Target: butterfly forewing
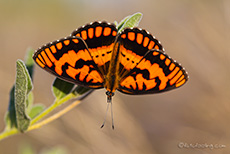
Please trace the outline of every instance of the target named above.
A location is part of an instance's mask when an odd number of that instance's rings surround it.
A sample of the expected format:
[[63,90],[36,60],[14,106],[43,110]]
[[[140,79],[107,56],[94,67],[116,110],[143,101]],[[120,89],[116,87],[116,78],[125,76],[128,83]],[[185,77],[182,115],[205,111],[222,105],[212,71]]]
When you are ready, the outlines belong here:
[[125,78],[121,79],[120,84],[118,90],[124,93],[129,94],[140,94],[157,93],[162,92],[176,88],[181,86],[188,80],[188,76],[186,72],[181,65],[176,62],[163,52],[163,51],[153,49],[149,51],[148,52],[142,59],[130,72]]
[[131,28],[126,28],[120,35],[118,39],[119,42],[120,40],[120,69],[119,74],[121,78],[125,77],[129,72],[131,70],[136,66],[147,52],[151,49],[156,49],[163,50],[163,48],[162,46],[157,39],[153,38],[153,36],[144,30],[142,30],[137,28],[129,29]]
[[92,88],[102,88],[103,86],[104,80],[101,73],[98,69],[97,66],[91,56],[83,39],[79,37],[71,36],[66,38],[50,43],[38,49],[34,54],[33,58],[38,65],[46,70],[60,78],[73,83]]
[[85,25],[86,26],[81,27],[74,31],[71,35],[74,36],[78,36],[82,38],[86,43],[89,51],[94,61],[97,65],[102,74],[106,75],[108,71],[109,63],[111,59],[112,52],[114,45],[115,39],[117,34],[117,30],[114,24],[110,24],[105,22],[93,22],[93,23]]

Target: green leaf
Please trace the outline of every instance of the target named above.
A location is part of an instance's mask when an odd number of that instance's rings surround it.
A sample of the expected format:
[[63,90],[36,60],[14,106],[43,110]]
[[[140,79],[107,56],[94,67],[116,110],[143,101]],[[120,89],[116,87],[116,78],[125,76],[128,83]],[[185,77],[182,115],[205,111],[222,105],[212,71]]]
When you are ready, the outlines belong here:
[[66,96],[66,95],[70,93],[74,86],[74,84],[67,82],[58,78],[57,77],[53,83],[53,85],[52,89],[53,93],[57,100],[59,100]]
[[142,17],[142,13],[138,12],[134,14],[126,17],[119,23],[118,28],[118,33],[120,33],[123,29],[128,27],[130,28],[137,27]]
[[34,63],[34,61],[32,57],[33,57],[33,55],[34,51],[30,48],[29,49],[28,47],[27,52],[25,56],[25,61],[24,59],[26,67],[29,73],[31,78],[33,78]]
[[6,127],[12,128],[15,127],[17,128],[16,116],[15,107],[15,102],[14,104],[15,100],[15,94],[14,96],[15,90],[15,86],[13,86],[10,91],[10,95],[9,104],[8,111],[5,116]]
[[87,95],[94,91],[95,90],[84,87],[80,86],[77,86],[73,91],[72,93],[76,96],[74,97],[78,97],[79,100],[81,100],[85,98],[87,96],[89,96]]
[[32,91],[28,93],[30,94],[27,95],[26,102],[26,113],[29,113],[31,110],[33,106],[34,99]]
[[34,105],[30,111],[31,112],[27,112],[30,114],[28,114],[31,119],[35,118],[35,117],[41,113],[41,112],[45,110],[45,106],[42,104],[37,104],[35,105]]
[[[9,111],[7,111],[4,118],[5,126],[5,130],[8,130],[12,128],[12,125],[11,127],[12,123],[10,117]],[[16,120],[15,118],[15,122],[16,124]]]
[[30,122],[30,119],[26,112],[27,103],[27,96],[32,89],[33,87],[31,79],[29,74],[23,61],[21,60],[17,60],[16,65],[16,73],[15,92],[15,104],[16,116],[17,126],[18,130],[22,132],[26,131],[29,126]]
[[130,15],[126,17],[120,21],[120,22],[117,26],[118,31],[120,31],[120,30],[124,24],[130,17]]
[[115,26],[118,27],[118,22],[116,21],[114,21]]
[[78,86],[74,89],[74,93],[77,95],[81,95],[90,90],[90,89],[85,87],[79,86]]
[[[15,107],[15,84],[14,84],[10,91],[9,105],[8,110],[8,111],[5,116],[6,126],[6,127],[13,128],[13,127],[17,128],[16,114]],[[33,50],[29,48],[25,57],[25,62],[26,68],[27,68],[31,78],[32,78],[33,75],[34,63],[32,56],[33,54]],[[32,92],[29,93],[32,93],[28,95],[26,106],[28,106],[28,111],[31,106],[32,106],[33,102]],[[32,82],[30,82],[29,86],[30,88],[28,89],[32,89]],[[29,81],[31,81],[30,79]]]

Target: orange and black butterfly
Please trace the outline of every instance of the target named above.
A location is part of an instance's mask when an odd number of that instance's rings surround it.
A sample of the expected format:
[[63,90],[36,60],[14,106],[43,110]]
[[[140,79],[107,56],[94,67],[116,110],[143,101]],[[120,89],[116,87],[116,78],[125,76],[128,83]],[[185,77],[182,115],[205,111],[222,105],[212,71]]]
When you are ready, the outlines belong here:
[[143,94],[159,93],[180,87],[188,80],[188,75],[182,66],[167,55],[164,51],[162,46],[159,41],[146,31],[138,28],[126,28],[119,34],[115,25],[104,22],[93,22],[77,29],[68,37],[49,43],[39,48],[34,54],[33,58],[40,67],[60,78],[69,82],[82,86],[95,89],[102,88],[106,88],[107,102],[111,102],[112,97],[116,90],[126,94],[136,95]]

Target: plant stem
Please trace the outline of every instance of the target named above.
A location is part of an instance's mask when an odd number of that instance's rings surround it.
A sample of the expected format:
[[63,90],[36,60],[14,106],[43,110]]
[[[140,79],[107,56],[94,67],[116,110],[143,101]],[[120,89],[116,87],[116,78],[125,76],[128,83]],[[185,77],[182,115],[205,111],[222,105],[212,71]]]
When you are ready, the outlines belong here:
[[19,131],[15,128],[14,128],[7,130],[3,131],[0,135],[0,141],[6,138],[15,134],[19,133]]
[[81,102],[78,100],[76,101],[65,108],[57,113],[42,121],[29,127],[27,131],[31,131],[32,130],[37,129],[55,120],[69,111],[79,104]]
[[76,97],[77,96],[72,93],[69,94],[65,96],[65,97],[60,100],[55,100],[55,102],[43,112],[36,117],[31,121],[31,125],[32,125],[41,119],[56,108],[57,107],[64,103],[72,98]]
[[[36,129],[37,129],[49,123],[58,118],[64,114],[72,109],[80,103],[80,100],[75,101],[75,102],[69,105],[65,108],[52,116],[36,124],[33,123],[35,123],[52,111],[59,106],[72,98],[76,98],[76,94],[72,93],[70,93],[63,98],[59,100],[55,100],[55,102],[43,112],[32,120],[28,129],[26,132]],[[0,141],[6,138],[15,134],[21,133],[15,128],[11,128],[13,129],[7,129],[0,133]]]

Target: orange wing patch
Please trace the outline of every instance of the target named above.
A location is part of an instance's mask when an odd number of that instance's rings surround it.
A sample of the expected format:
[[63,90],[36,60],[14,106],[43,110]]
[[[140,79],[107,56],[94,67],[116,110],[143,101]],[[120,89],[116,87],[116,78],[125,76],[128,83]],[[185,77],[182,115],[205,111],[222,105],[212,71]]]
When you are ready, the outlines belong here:
[[147,37],[144,38],[143,47],[147,47],[147,46],[149,42],[149,38]]
[[[167,85],[168,79],[165,75],[162,68],[159,67],[159,63],[158,65],[157,63],[151,64],[149,60],[146,60],[144,59],[135,67],[141,70],[148,70],[149,74],[149,79],[145,79],[143,76],[143,73],[136,74],[135,80],[133,76],[132,79],[133,77],[132,81],[136,80],[135,81],[135,82],[131,84],[137,84],[136,90],[140,90],[141,91],[145,90],[149,90],[153,88],[157,85],[155,78],[158,77],[161,81],[159,86],[159,90],[161,90],[165,89],[166,85]],[[122,86],[127,87],[125,88],[130,88],[130,86],[127,82],[125,78],[120,84]],[[130,80],[130,75],[128,80]],[[142,86],[145,85],[145,88]],[[136,88],[134,87],[133,87],[134,89]]]
[[103,33],[104,36],[108,36],[111,35],[111,28],[109,27],[105,27]]
[[154,41],[150,41],[149,46],[148,44],[148,48],[149,50],[153,48],[155,44]]
[[93,22],[95,23],[88,24],[84,26],[79,28],[70,35],[82,37],[87,45],[88,50],[95,63],[102,74],[105,75],[108,71],[109,61],[110,63],[113,48],[117,31],[115,25],[106,23],[104,22],[101,23],[97,22]]
[[60,50],[62,49],[62,43],[60,42],[56,44],[57,49]]
[[87,38],[87,34],[86,30],[85,30],[81,32],[81,36],[83,40],[86,40]]
[[133,32],[128,32],[128,38],[130,41],[134,41],[135,39],[135,33]]
[[[188,78],[187,74],[184,70],[179,64],[175,62],[165,54],[163,52],[155,50],[151,50],[151,51],[147,53],[139,63],[131,70],[129,74],[120,81],[120,85],[118,89],[120,91],[129,94],[139,94],[156,93],[165,91],[182,86],[187,80]],[[171,70],[170,69],[170,65],[172,69],[173,65],[175,69]]]
[[119,62],[120,60],[121,67],[119,71],[119,75],[121,79],[126,76],[129,72],[131,70],[139,63],[147,52],[151,49],[157,46],[161,48],[162,50],[162,47],[156,39],[155,39],[149,34],[144,30],[136,29],[138,28],[135,28],[131,29],[125,29],[122,33],[118,39],[120,42],[120,54],[121,54],[120,58]]
[[106,63],[110,61],[111,57],[114,44],[114,43],[108,46],[103,46],[95,48],[89,48],[89,51],[94,60],[94,61],[99,67],[104,65]]
[[139,33],[137,33],[137,37],[136,40],[138,44],[141,44],[143,40],[143,34]]
[[[154,79],[158,77],[161,81],[159,86],[159,90],[163,90],[166,86],[168,79],[165,75],[165,73],[164,73],[162,68],[158,65],[160,64],[155,63],[151,64],[152,63],[148,60],[146,60],[145,58],[135,67],[138,68],[141,70],[148,70],[149,74],[149,78],[151,82],[147,81],[149,80],[143,80],[146,82],[142,82],[146,84],[146,90],[148,90],[154,87],[156,86],[154,86],[150,88],[148,88],[148,84],[156,85],[157,84]],[[139,89],[142,90],[144,89]]]
[[91,40],[94,36],[94,28],[89,28],[88,31],[88,36]]
[[126,70],[130,70],[132,69],[139,63],[143,56],[140,56],[135,53],[131,50],[126,49],[124,46],[120,46],[120,51],[121,55],[120,62],[124,67]]
[[87,85],[88,87],[97,88],[103,87],[104,78],[103,80],[102,75],[98,70],[97,67],[92,58],[83,41],[81,38],[72,37],[68,37],[68,38],[60,40],[59,42],[55,42],[51,44],[49,44],[43,47],[36,52],[33,57],[38,65],[61,78],[65,80],[85,86]]
[[[44,68],[45,66],[44,61],[43,63],[41,59],[37,57],[35,60],[35,61],[40,67]],[[40,57],[41,57],[41,56],[40,55]]]

